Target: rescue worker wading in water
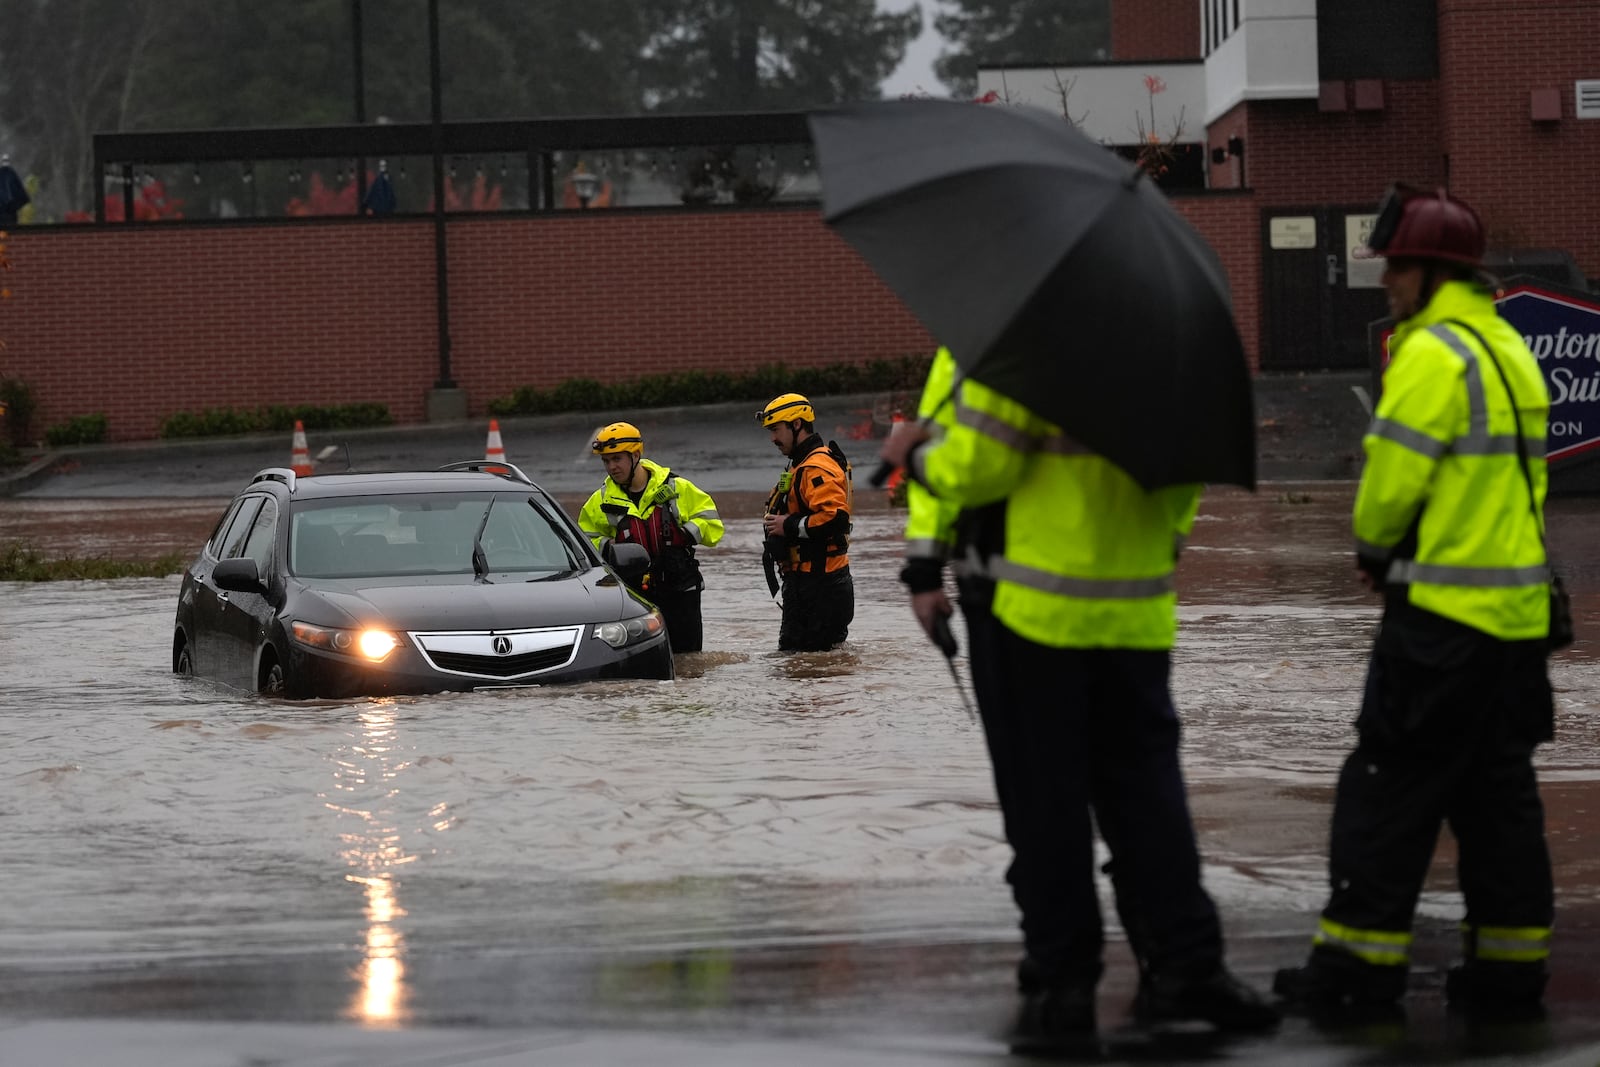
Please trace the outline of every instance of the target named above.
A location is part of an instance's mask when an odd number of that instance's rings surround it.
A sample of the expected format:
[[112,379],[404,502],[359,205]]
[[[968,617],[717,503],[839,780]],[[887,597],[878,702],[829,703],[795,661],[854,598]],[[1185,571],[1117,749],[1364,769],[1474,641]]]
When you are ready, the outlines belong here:
[[704,585],[694,551],[696,545],[716,545],[725,531],[712,498],[688,480],[644,458],[642,436],[635,425],[619,421],[603,428],[591,443],[592,453],[600,456],[609,477],[582,507],[578,523],[607,560],[611,541],[638,543],[650,551],[651,565],[642,577],[628,584],[662,610],[673,653],[701,651],[702,645],[701,595]]
[[[854,610],[853,581],[849,568],[848,549],[852,503],[849,462],[834,442],[825,442],[814,430],[815,411],[807,398],[794,392],[777,396],[756,414],[761,425],[769,431],[773,444],[791,460],[769,498],[764,523],[766,538],[764,558],[774,563],[781,574],[782,621],[778,648],[785,651],[817,651],[829,649],[845,641]],[[777,597],[777,577],[768,575]]]

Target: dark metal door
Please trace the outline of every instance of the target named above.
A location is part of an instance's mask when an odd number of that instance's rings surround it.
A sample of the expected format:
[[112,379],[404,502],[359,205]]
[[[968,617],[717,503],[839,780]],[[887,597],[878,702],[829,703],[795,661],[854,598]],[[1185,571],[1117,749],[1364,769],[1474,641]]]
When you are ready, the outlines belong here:
[[1386,301],[1378,280],[1382,261],[1351,260],[1350,251],[1362,242],[1373,218],[1369,207],[1320,206],[1303,208],[1271,208],[1262,210],[1264,344],[1261,353],[1262,370],[1354,369],[1367,367],[1367,323],[1386,314]]

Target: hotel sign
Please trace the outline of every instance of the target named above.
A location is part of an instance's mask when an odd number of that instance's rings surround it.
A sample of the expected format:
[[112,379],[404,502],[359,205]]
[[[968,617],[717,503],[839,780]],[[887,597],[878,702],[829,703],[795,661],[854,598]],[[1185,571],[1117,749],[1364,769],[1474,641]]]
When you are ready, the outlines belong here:
[[[1540,364],[1551,400],[1545,454],[1555,470],[1577,457],[1595,458],[1593,454],[1600,446],[1600,295],[1579,292],[1526,275],[1509,278],[1495,303],[1501,316],[1517,330]],[[1387,365],[1394,320],[1387,319],[1371,324],[1369,337],[1376,336],[1375,386],[1381,386],[1381,368]]]

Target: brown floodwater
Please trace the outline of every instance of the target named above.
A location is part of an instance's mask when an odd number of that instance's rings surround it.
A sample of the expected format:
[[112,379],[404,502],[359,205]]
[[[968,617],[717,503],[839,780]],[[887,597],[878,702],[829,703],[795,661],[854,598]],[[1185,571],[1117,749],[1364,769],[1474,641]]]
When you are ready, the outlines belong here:
[[[784,1031],[824,1025],[955,1034],[993,1032],[1009,1009],[1016,918],[1002,879],[1007,857],[980,732],[963,711],[942,657],[914,630],[897,577],[901,513],[865,499],[852,551],[858,610],[847,646],[828,654],[778,655],[778,617],[759,574],[759,496],[735,493],[720,501],[730,534],[704,554],[706,652],[682,658],[676,680],[339,702],[285,703],[172,677],[168,657],[178,578],[0,586],[0,901],[0,1000],[4,1013],[355,1021],[376,1025],[577,1023]],[[1257,984],[1300,954],[1325,891],[1324,848],[1334,775],[1348,747],[1377,605],[1354,581],[1347,521],[1353,485],[1308,483],[1209,493],[1179,572],[1181,628],[1172,675],[1207,884],[1224,912],[1236,967]],[[1600,583],[1584,552],[1598,529],[1593,502],[1560,500],[1551,509],[1551,540],[1571,575],[1581,642],[1551,662],[1560,707],[1558,737],[1538,755],[1560,895],[1552,1047],[1600,1034],[1583,1007],[1600,995],[1600,666],[1595,659]],[[224,500],[0,500],[0,543],[20,538],[54,553],[149,557],[199,546]],[[1419,910],[1418,988],[1437,990],[1461,910],[1444,841]],[[1106,996],[1131,993],[1132,966],[1113,945]]]

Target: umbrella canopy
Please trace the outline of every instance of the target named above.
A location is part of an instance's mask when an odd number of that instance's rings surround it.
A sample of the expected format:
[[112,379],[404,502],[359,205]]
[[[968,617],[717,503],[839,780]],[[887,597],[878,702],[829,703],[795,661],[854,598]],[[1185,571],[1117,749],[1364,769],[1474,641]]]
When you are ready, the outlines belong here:
[[1213,251],[1141,172],[1055,115],[1030,108],[930,100],[872,102],[815,113],[810,119],[822,181],[824,218],[853,246],[974,379],[1022,402],[1150,488],[1189,482],[1220,482],[1255,488],[1253,390],[1221,267]]

